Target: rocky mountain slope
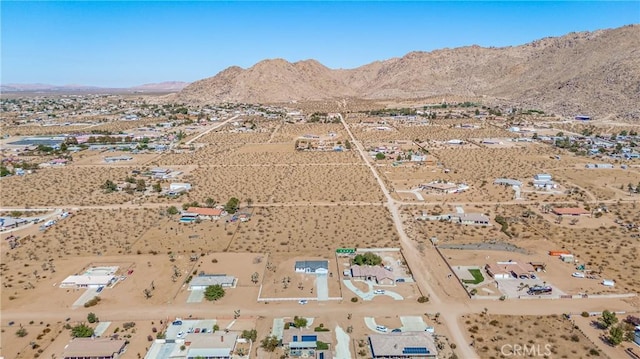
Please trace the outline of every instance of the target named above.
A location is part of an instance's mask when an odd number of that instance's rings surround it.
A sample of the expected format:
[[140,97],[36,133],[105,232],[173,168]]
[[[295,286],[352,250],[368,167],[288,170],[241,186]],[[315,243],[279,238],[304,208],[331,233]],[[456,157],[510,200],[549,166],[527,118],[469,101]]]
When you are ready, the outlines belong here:
[[213,77],[194,82],[177,94],[176,99],[189,102],[245,102],[262,103],[344,98],[383,99],[401,99],[451,95],[475,97],[482,96],[516,104],[520,107],[534,107],[566,115],[582,113],[598,116],[614,115],[618,117],[640,119],[640,29],[640,25],[630,25],[621,28],[591,32],[571,33],[561,37],[541,39],[521,46],[498,48],[485,48],[474,46],[425,52],[412,52],[402,57],[372,63],[353,69],[329,69],[313,59],[294,63],[279,59],[262,61],[250,68],[231,67]]

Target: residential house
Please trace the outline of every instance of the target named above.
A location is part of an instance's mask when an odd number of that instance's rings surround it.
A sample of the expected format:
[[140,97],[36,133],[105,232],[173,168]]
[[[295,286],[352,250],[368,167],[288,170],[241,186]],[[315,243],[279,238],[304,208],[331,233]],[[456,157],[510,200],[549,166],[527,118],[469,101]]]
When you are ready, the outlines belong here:
[[395,285],[395,277],[393,274],[393,272],[381,266],[372,266],[366,265],[362,266],[358,265],[352,265],[350,271],[352,277],[368,281],[373,281],[378,284],[383,285]]
[[554,208],[556,207],[552,208],[552,213],[561,216],[575,216],[588,215],[591,213],[590,212],[582,208]]
[[311,260],[307,261],[295,261],[295,272],[300,273],[328,273],[328,260]]
[[437,347],[436,347],[433,334],[425,331],[426,332],[409,332],[378,334],[370,334],[368,339],[372,356],[374,359],[381,358],[392,358],[396,359],[409,358],[428,358],[437,359]]
[[438,193],[445,194],[457,193],[456,192],[458,191],[459,187],[454,183],[448,183],[430,182],[432,183],[423,184],[419,186],[424,190],[431,191]]
[[200,274],[200,275],[193,277],[189,284],[188,291],[199,290],[205,290],[209,286],[215,285],[219,285],[223,287],[235,287],[237,280],[235,277],[224,274]]
[[64,279],[60,284],[60,288],[97,288],[107,286],[116,280],[116,277],[112,275],[71,275]]
[[515,278],[524,279],[531,278],[532,275],[535,275],[535,268],[529,263],[520,263],[512,261],[505,262],[497,262],[494,264],[486,264],[485,269],[489,275],[495,279],[507,279],[512,277]]
[[462,213],[458,214],[451,214],[451,221],[454,223],[458,223],[466,225],[490,225],[490,219],[486,215],[479,213]]
[[204,220],[207,219],[214,220],[221,219],[219,218],[227,213],[222,209],[217,208],[195,207],[189,207],[186,212],[188,213],[197,215],[197,217]]
[[289,357],[298,357],[322,359],[328,359],[332,358],[331,351],[328,347],[332,340],[332,334],[328,331],[321,331],[317,332],[311,329],[303,328],[295,328],[291,327],[284,330],[282,340],[285,351],[288,351]]
[[65,347],[62,357],[65,359],[116,359],[121,358],[125,350],[126,342],[124,339],[96,338],[75,338]]

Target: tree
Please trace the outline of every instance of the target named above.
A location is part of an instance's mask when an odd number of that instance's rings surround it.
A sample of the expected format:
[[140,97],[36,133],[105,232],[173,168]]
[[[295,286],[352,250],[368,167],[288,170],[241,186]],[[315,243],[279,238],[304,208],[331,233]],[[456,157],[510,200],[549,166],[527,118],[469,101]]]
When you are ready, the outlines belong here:
[[16,331],[16,335],[19,337],[24,337],[28,334],[27,330],[23,327],[21,327]]
[[599,323],[601,324],[604,329],[606,329],[612,326],[618,322],[618,318],[617,318],[615,313],[605,310],[602,314],[601,318],[599,319]]
[[255,284],[257,284],[259,279],[259,275],[258,272],[254,272],[251,276],[251,281]]
[[253,199],[249,198],[246,199],[247,207],[251,208],[249,207],[251,207],[253,203]]
[[162,188],[160,183],[159,181],[154,184],[153,184],[152,188],[154,192],[160,193],[162,190]]
[[225,204],[224,208],[227,213],[234,214],[238,209],[239,204],[240,202],[238,198],[233,197],[229,199],[229,201]]
[[77,338],[84,338],[93,336],[94,332],[94,330],[90,327],[83,323],[80,324],[75,326],[71,328],[71,331],[72,337]]
[[380,265],[382,262],[382,258],[374,253],[370,252],[368,252],[363,255],[361,254],[356,255],[353,260],[354,264],[361,265],[373,265],[371,266]]
[[87,321],[90,323],[95,323],[99,321],[99,320],[95,313],[91,312],[87,314]]
[[385,158],[385,157],[384,153],[380,153],[380,152],[376,154],[375,157],[376,160],[384,160]]
[[622,343],[623,339],[624,341],[624,336],[625,332],[621,324],[619,324],[615,326],[610,327],[609,334],[608,338],[612,345],[616,346]]
[[104,184],[100,187],[105,190],[105,193],[109,193],[113,192],[117,190],[117,186],[114,182],[110,180],[106,180]]
[[0,166],[0,177],[4,177],[12,174],[10,170],[6,167],[4,166]]
[[225,296],[225,291],[221,285],[215,284],[217,285],[212,285],[207,287],[204,294],[205,299],[209,301],[216,301],[221,298]]
[[254,329],[250,330],[243,330],[242,335],[241,333],[241,338],[248,339],[246,340],[256,341],[257,339],[257,331]]
[[211,198],[207,198],[205,201],[207,207],[212,208],[216,205],[216,201],[215,200]]
[[136,191],[142,192],[146,190],[146,184],[144,180],[145,179],[138,179],[136,183]]
[[170,206],[166,211],[168,215],[174,215],[179,213],[179,210],[174,206]]
[[306,318],[302,317],[295,316],[293,321],[296,328],[303,328],[307,326],[307,322],[308,323]]
[[279,344],[279,339],[275,336],[266,336],[261,342],[261,346],[265,351],[272,352],[277,348]]

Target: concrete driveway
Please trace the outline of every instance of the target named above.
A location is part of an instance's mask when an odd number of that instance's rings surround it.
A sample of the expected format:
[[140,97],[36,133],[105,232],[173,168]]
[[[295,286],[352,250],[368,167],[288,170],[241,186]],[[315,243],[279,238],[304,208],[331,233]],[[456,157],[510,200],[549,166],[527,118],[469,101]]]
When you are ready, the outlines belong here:
[[414,331],[424,331],[428,327],[421,316],[401,316],[400,319],[402,326],[401,328],[402,332]]
[[203,301],[204,297],[204,290],[194,290],[190,292],[188,297],[187,299],[187,303],[199,303]]
[[335,329],[336,339],[337,343],[335,347],[335,352],[334,359],[351,359],[352,357],[350,351],[350,337],[340,326],[336,326]]
[[346,279],[344,280],[343,281],[343,285],[350,290],[364,301],[368,301],[372,300],[374,296],[373,293],[372,287],[373,287],[370,283],[366,283],[369,285],[369,292],[366,293],[357,288],[351,281],[351,280]]
[[327,275],[326,273],[324,274],[317,274],[316,283],[316,289],[317,297],[318,301],[327,301],[329,297],[328,288],[328,282]]
[[387,290],[386,289],[384,294],[375,294],[375,296],[380,296],[384,295],[392,297],[395,300],[404,300],[403,296],[395,292]]
[[284,319],[282,318],[274,318],[273,320],[273,324],[272,328],[271,335],[281,340],[283,336],[284,326]]
[[375,321],[375,318],[371,317],[365,317],[364,320],[366,326],[371,330],[377,333],[381,333],[375,329],[377,325]]

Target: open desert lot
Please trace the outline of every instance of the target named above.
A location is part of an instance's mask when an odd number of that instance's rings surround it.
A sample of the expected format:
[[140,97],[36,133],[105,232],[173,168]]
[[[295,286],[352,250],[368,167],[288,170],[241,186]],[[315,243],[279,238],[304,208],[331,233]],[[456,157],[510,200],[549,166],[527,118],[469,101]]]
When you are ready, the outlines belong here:
[[2,193],[3,197],[2,204],[6,206],[22,207],[88,205],[99,205],[124,203],[132,197],[123,192],[117,192],[106,194],[100,187],[108,180],[116,182],[123,181],[131,171],[131,168],[121,167],[84,167],[63,166],[41,169],[33,174],[22,177],[14,176],[2,179]]
[[242,167],[200,167],[192,172],[193,181],[195,185],[190,194],[191,197],[205,199],[209,197],[222,201],[235,197],[243,200],[250,198],[257,203],[314,202],[320,201],[325,202],[354,201],[377,202],[382,200],[382,194],[368,168],[363,165],[355,166],[326,165],[316,166],[310,166]]
[[516,316],[496,315],[489,313],[484,314],[464,315],[461,319],[474,348],[482,358],[508,358],[523,352],[523,347],[527,346],[528,353],[534,353],[526,356],[558,358],[587,358],[600,357],[601,353],[593,342],[588,339],[581,331],[575,328],[571,320],[565,319],[560,315],[546,316]]
[[553,171],[558,177],[582,188],[592,194],[598,200],[626,199],[630,198],[628,187],[629,184],[636,185],[640,182],[640,172],[636,169],[632,168],[624,170],[617,165],[615,169],[585,169],[583,165],[581,169],[571,168],[566,168],[558,169]]
[[[503,129],[491,126],[484,125],[477,123],[480,128],[456,128],[454,123],[449,124],[441,123],[448,120],[436,120],[433,124],[425,125],[417,125],[411,126],[396,124],[392,122],[381,126],[387,126],[391,130],[381,130],[377,129],[378,126],[350,124],[354,137],[366,143],[397,140],[444,141],[455,139],[465,140],[479,138],[512,137],[512,134]],[[469,123],[474,122],[469,119]]]
[[295,141],[284,143],[234,144],[210,144],[196,150],[192,153],[167,154],[158,159],[159,163],[163,165],[188,164],[196,164],[202,166],[266,166],[294,164],[302,165],[307,164],[342,164],[349,165],[360,161],[357,152],[351,151],[336,152],[332,151],[295,151]]
[[[365,248],[388,247],[396,246],[398,238],[388,211],[381,206],[302,206],[298,207],[270,207],[254,208],[254,214],[249,222],[241,223],[230,246],[228,251],[240,252],[244,251],[257,252],[269,252],[274,253],[285,252],[308,255],[328,255],[333,253],[336,248]],[[362,221],[362,218],[370,218],[372,221]]]

